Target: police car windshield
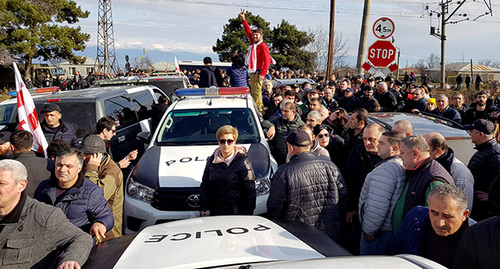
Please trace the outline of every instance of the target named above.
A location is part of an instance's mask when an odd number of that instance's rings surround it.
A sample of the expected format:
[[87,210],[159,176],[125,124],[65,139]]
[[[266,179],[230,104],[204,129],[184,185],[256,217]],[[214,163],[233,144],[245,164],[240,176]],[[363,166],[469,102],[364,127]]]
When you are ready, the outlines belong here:
[[231,125],[237,128],[239,133],[238,143],[255,143],[260,142],[260,138],[255,120],[249,109],[243,108],[239,109],[206,109],[178,110],[170,111],[165,120],[162,124],[156,140],[157,145],[217,145],[216,133],[219,128],[224,125]]
[[7,104],[0,106],[0,125],[7,125],[12,122],[11,121],[13,114],[17,108],[17,103],[12,103],[14,104]]

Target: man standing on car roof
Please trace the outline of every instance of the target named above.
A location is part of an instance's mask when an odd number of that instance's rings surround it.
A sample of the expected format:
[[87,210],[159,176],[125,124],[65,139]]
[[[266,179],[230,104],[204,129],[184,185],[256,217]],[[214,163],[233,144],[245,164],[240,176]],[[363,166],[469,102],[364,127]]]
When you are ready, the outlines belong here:
[[61,139],[71,144],[72,147],[79,147],[79,143],[76,136],[74,127],[70,124],[66,124],[61,120],[62,116],[61,109],[58,105],[53,103],[50,103],[45,105],[41,112],[44,114],[44,119],[41,124],[42,130],[45,136],[48,143],[55,139]]
[[270,55],[269,48],[263,41],[263,31],[260,29],[256,29],[252,31],[245,17],[245,10],[241,9],[239,15],[242,20],[243,25],[251,45],[245,61],[248,71],[250,74],[250,81],[251,95],[255,102],[259,111],[262,113],[263,109],[262,92],[262,82],[264,81],[270,65],[272,64],[272,59]]

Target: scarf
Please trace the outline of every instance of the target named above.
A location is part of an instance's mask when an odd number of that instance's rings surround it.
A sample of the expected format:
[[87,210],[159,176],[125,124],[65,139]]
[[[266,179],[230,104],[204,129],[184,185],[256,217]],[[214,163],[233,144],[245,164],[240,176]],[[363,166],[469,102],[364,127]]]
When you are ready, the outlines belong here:
[[246,57],[245,64],[248,68],[248,72],[251,73],[255,73],[257,70],[257,46],[261,44],[263,41],[262,39],[260,42],[253,44],[249,47],[249,51]]

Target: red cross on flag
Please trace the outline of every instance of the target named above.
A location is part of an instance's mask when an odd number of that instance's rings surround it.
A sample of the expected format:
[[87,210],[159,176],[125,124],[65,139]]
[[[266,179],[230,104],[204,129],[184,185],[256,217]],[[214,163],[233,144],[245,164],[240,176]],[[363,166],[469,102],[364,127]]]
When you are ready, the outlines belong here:
[[180,67],[177,59],[175,55],[174,58],[175,56],[175,64],[174,62],[175,66],[175,71],[179,73],[181,73]]
[[32,98],[22,79],[16,63],[13,63],[15,72],[15,76],[17,96],[17,102],[19,125],[21,130],[25,130],[31,132],[33,135],[33,148],[36,152],[43,153],[47,157],[46,149],[48,145],[40,125],[37,115],[36,109]]

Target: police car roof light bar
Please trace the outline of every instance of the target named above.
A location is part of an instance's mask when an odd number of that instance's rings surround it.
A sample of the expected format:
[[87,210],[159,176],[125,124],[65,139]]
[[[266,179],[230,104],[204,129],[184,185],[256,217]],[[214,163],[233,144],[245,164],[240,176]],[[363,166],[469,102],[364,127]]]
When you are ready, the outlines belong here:
[[214,95],[232,95],[247,94],[250,92],[249,88],[245,87],[220,87],[222,88],[214,87],[211,87],[207,88],[193,88],[179,89],[175,91],[175,94],[179,96],[193,96]]

